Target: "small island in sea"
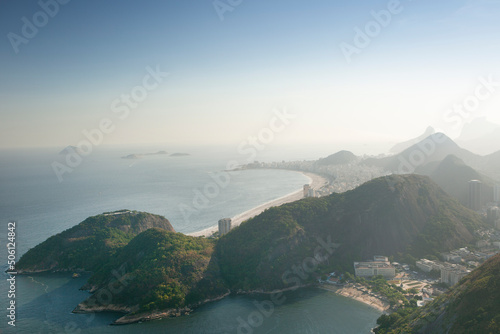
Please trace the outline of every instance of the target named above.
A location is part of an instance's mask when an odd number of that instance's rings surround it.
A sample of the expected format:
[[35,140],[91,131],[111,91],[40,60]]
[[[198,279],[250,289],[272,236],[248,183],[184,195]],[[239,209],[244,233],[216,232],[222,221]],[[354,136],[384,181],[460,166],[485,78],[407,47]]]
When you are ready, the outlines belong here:
[[190,154],[188,153],[173,153],[168,155],[168,153],[167,152],[162,150],[154,153],[146,153],[142,154],[136,153],[127,155],[122,157],[122,159],[129,159],[133,160],[136,159],[140,159],[144,157],[150,156],[161,155],[167,155],[170,157],[179,157],[190,156]]
[[139,159],[146,156],[163,155],[167,155],[167,152],[162,150],[154,153],[134,154],[130,154],[122,157],[122,159]]
[[190,154],[186,153],[174,153],[169,156],[173,157],[177,157],[190,156]]
[[77,154],[81,154],[82,152],[79,148],[75,146],[70,145],[68,146],[67,146],[62,150],[59,153],[59,155],[66,155],[71,154],[76,152]]

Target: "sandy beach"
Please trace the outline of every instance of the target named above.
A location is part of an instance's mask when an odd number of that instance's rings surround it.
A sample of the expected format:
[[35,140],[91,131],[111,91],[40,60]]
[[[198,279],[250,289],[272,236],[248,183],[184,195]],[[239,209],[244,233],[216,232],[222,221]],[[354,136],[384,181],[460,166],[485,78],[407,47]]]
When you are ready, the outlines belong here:
[[[258,215],[267,209],[271,207],[278,206],[288,203],[296,201],[304,198],[303,193],[303,189],[299,189],[299,190],[256,207],[235,216],[231,218],[232,220],[232,228],[239,226],[243,222],[249,219]],[[309,178],[309,183],[312,189],[318,190],[325,185],[328,184],[328,180],[325,178],[316,174],[304,172],[300,172]],[[212,227],[199,231],[186,234],[188,235],[197,237],[202,236],[208,237],[218,230],[218,226],[212,226]]]
[[382,312],[386,312],[390,308],[390,304],[379,296],[365,291],[360,291],[361,285],[355,284],[350,284],[343,286],[338,286],[327,284],[321,284],[320,288],[334,292],[337,294],[359,301],[377,309]]

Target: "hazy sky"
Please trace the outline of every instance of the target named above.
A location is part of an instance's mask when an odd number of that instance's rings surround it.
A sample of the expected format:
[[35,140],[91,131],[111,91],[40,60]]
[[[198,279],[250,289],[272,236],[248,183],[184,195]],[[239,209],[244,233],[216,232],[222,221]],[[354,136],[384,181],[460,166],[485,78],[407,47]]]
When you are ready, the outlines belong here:
[[[480,115],[486,115],[490,121],[500,123],[500,86],[492,84],[480,88],[481,79],[500,82],[500,1],[478,0],[474,1],[454,0],[359,1],[235,0],[119,1],[59,0],[57,9],[54,0],[42,0],[49,14],[45,14],[39,1],[0,1],[0,118],[0,147],[74,145],[84,138],[82,131],[98,128],[103,119],[111,120],[113,130],[104,135],[104,143],[228,144],[235,145],[250,136],[259,134],[273,122],[276,143],[335,143],[348,141],[365,142],[408,139],[420,134],[431,124],[456,136],[462,123]],[[274,121],[276,107],[296,116],[283,123]],[[469,112],[460,114],[450,108],[469,101]],[[150,76],[157,68],[168,75]],[[473,99],[478,89],[482,100]],[[133,93],[138,100],[125,100]]]

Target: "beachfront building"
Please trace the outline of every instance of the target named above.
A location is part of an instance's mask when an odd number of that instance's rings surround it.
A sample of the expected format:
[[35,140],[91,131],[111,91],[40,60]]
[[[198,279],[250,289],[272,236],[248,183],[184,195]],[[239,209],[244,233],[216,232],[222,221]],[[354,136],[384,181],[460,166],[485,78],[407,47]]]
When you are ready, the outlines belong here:
[[223,218],[218,221],[219,236],[222,236],[228,233],[231,229],[231,219],[229,218]]
[[303,193],[304,197],[310,197],[308,196],[309,194],[309,190],[310,192],[311,186],[308,184],[307,184],[303,186]]
[[374,256],[374,261],[358,262],[354,262],[355,275],[359,277],[370,277],[380,275],[384,276],[386,279],[390,279],[394,278],[396,274],[395,267],[391,265],[387,257],[379,256]]

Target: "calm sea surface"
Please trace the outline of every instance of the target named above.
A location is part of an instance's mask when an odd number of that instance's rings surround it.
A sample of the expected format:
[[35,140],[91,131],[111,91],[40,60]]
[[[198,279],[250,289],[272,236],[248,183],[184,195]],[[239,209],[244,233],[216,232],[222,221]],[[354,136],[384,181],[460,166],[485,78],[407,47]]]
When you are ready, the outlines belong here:
[[[156,150],[138,149],[103,149],[88,156],[70,173],[63,174],[63,182],[59,182],[51,166],[53,161],[63,162],[65,158],[53,150],[34,150],[0,151],[0,241],[7,245],[7,222],[16,221],[16,250],[18,258],[29,249],[51,236],[77,224],[89,216],[121,209],[139,210],[165,216],[178,232],[189,233],[215,225],[220,218],[231,217],[264,203],[300,189],[309,179],[297,172],[274,170],[253,170],[236,173],[224,173],[228,161],[247,163],[246,157],[226,151],[192,149],[189,156],[176,157],[153,155],[134,160],[119,158],[132,153],[148,153]],[[203,306],[190,316],[119,327],[109,325],[118,315],[112,314],[78,315],[71,313],[72,309],[89,295],[77,289],[84,284],[86,276],[75,280],[64,274],[16,276],[16,333],[265,333],[367,333],[374,325],[379,312],[363,304],[317,289],[308,289],[286,293],[284,302],[267,311],[259,311],[258,304],[266,301],[266,296],[236,296]],[[0,319],[0,329],[14,332],[7,324],[8,290],[7,275],[2,272],[6,269],[7,252],[4,245],[1,250],[0,299],[4,315]]]

